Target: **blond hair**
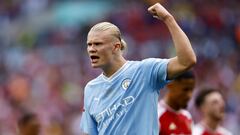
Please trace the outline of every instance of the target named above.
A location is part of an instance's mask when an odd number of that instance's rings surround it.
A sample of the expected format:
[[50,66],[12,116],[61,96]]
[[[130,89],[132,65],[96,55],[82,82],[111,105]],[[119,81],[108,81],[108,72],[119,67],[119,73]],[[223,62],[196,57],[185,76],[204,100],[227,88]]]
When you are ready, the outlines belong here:
[[120,29],[115,25],[109,22],[102,22],[100,23],[99,23],[95,25],[91,28],[89,32],[94,31],[102,31],[111,30],[111,34],[115,37],[120,40],[121,46],[121,50],[124,51],[127,49],[127,44],[124,40],[121,35]]

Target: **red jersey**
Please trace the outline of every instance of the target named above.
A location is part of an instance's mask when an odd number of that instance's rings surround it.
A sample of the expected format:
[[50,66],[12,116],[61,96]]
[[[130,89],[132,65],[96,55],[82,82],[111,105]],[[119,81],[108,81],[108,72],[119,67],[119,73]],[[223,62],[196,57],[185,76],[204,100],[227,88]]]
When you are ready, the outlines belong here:
[[224,128],[220,126],[215,130],[217,131],[212,131],[212,130],[205,127],[200,123],[199,123],[195,125],[193,129],[193,135],[232,135],[232,133],[231,133],[227,130]]
[[178,134],[185,135],[191,135],[192,133],[192,118],[190,113],[186,110],[180,109],[182,110],[176,111],[171,108],[162,100],[161,100],[158,105],[158,111],[160,130],[160,135],[180,135]]

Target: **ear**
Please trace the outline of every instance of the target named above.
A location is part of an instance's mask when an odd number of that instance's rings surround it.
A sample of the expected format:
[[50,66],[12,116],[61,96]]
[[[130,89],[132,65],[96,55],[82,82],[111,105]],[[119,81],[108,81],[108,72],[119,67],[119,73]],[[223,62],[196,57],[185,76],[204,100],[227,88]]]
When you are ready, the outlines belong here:
[[118,42],[114,43],[113,47],[114,45],[113,51],[116,52],[121,51],[121,44]]

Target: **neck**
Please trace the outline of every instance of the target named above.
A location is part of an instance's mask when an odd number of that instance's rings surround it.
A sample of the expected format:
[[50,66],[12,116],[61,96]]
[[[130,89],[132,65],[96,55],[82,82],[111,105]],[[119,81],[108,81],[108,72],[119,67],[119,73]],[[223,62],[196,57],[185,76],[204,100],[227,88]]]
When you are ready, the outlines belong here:
[[110,77],[111,76],[123,66],[126,62],[126,61],[121,55],[120,57],[114,60],[114,62],[108,65],[103,68],[103,73],[106,77]]
[[203,125],[210,129],[211,130],[215,131],[219,125],[219,121],[214,120],[208,117],[204,117],[206,118],[202,120]]
[[174,103],[169,97],[167,94],[164,98],[165,103],[169,106],[174,110],[177,111],[181,109],[181,108]]

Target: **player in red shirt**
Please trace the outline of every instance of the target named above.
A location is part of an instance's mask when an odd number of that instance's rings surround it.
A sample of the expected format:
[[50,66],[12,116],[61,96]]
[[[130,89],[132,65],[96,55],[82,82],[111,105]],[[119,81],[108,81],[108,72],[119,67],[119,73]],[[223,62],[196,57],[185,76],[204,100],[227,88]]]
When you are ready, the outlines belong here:
[[194,126],[193,131],[193,135],[233,135],[229,131],[221,126],[220,125],[224,117],[225,111],[225,103],[221,94],[220,91],[219,91],[215,89],[204,89],[199,92],[196,98],[195,103],[197,107],[200,111],[202,114],[202,119],[198,124]]
[[159,122],[160,128],[160,135],[173,135],[178,134],[191,135],[192,133],[192,119],[191,115],[186,109],[189,100],[191,99],[193,90],[195,85],[195,79],[194,75],[192,71],[187,71],[177,77],[167,85],[168,91],[162,100],[159,102],[158,107]]

